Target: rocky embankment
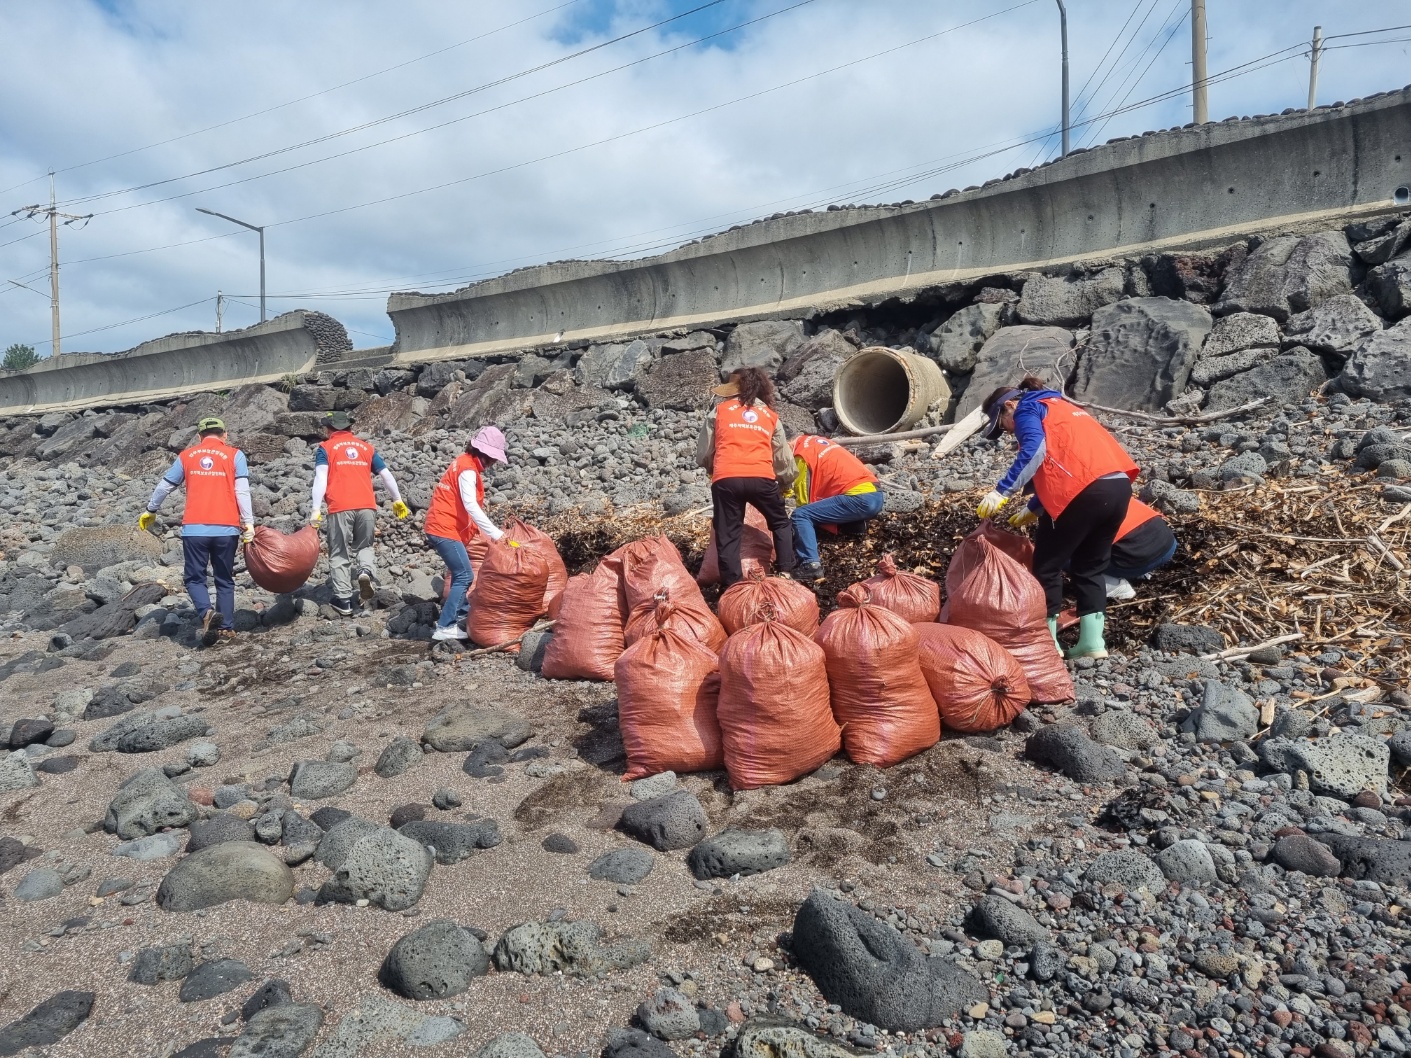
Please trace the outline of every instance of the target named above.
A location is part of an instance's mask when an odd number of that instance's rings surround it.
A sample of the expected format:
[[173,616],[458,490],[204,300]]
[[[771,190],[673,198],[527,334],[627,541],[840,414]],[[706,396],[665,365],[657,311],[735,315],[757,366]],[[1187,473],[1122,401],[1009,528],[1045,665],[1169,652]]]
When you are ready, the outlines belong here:
[[[1271,239],[1213,254],[1119,262],[1067,277],[1000,276],[939,301],[805,323],[782,320],[485,363],[337,372],[174,403],[0,422],[1,626],[0,884],[6,927],[0,1055],[37,1047],[50,1056],[451,1055],[845,1055],[1162,1054],[1340,1058],[1411,1050],[1411,951],[1402,922],[1410,873],[1411,700],[1405,690],[1407,484],[1411,474],[1407,224],[1397,218],[1344,231]],[[593,534],[664,519],[679,539],[701,539],[708,492],[692,461],[699,395],[730,365],[759,362],[775,370],[793,427],[828,429],[831,372],[855,347],[909,345],[942,361],[960,409],[1021,371],[1056,371],[1079,397],[1104,406],[1202,415],[1272,400],[1216,422],[1109,419],[1144,467],[1143,494],[1193,534],[1177,561],[1198,568],[1209,624],[1178,619],[1188,599],[1171,599],[1151,641],[1106,660],[1075,665],[1076,701],[1030,708],[1010,729],[943,742],[885,772],[838,759],[790,786],[733,793],[721,774],[661,775],[627,785],[612,685],[547,681],[533,671],[534,653],[467,657],[427,643],[439,572],[415,525],[380,520],[381,585],[372,609],[351,620],[336,618],[321,577],[291,597],[266,596],[241,573],[237,641],[202,652],[182,589],[175,503],[154,536],[132,528],[153,483],[205,414],[220,414],[251,460],[258,519],[290,529],[304,522],[319,413],[351,407],[417,506],[474,426],[501,422],[513,446],[489,496],[493,518],[518,514],[574,530],[571,565],[591,564]],[[1330,525],[1370,515],[1390,558],[1359,537],[1247,519],[1247,534],[1323,539],[1327,556],[1286,573],[1309,589],[1278,614],[1237,576],[1241,541],[1196,555],[1196,524],[1246,520],[1251,495],[1326,501]],[[889,490],[885,533],[989,488],[1007,452],[975,443],[941,461],[903,444],[868,450]],[[1298,626],[1303,639],[1241,653],[1273,619]]]

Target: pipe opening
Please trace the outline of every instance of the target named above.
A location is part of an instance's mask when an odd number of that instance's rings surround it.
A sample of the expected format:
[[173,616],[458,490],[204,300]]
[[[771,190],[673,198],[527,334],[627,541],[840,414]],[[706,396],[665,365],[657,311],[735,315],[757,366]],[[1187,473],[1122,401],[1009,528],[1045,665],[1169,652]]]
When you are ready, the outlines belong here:
[[1396,188],[1393,193],[1393,200],[1396,205],[1404,206],[1411,203],[1411,187],[1403,185]]
[[834,410],[845,429],[856,435],[880,434],[910,428],[922,418],[932,403],[949,399],[950,389],[937,364],[908,350],[875,347],[861,350],[842,365],[834,380]]

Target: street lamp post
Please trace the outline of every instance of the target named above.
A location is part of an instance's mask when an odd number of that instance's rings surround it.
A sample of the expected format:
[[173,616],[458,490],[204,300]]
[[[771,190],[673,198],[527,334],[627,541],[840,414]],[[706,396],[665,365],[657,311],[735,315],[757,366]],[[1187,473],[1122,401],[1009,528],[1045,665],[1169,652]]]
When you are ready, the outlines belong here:
[[200,207],[196,207],[197,212],[221,218],[258,233],[259,237],[260,281],[260,323],[266,322],[266,309],[265,255],[264,248],[264,227],[251,224],[224,214]]

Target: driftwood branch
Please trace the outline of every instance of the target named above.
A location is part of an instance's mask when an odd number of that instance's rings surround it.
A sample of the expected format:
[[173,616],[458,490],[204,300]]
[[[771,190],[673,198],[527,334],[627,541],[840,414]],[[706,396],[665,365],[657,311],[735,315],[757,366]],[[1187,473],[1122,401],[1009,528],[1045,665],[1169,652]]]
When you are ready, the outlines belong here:
[[460,656],[465,658],[481,656],[503,651],[522,643],[523,638],[531,633],[549,630],[554,627],[555,622],[551,620],[537,623],[520,636],[502,643],[465,652]]
[[886,443],[933,436],[948,432],[954,428],[952,424],[942,425],[895,433],[857,436],[837,436],[831,439],[836,443],[846,447]]
[[1185,416],[1163,416],[1102,406],[1096,404],[1072,401],[1079,406],[1107,414],[1121,416],[1161,425],[1196,425],[1218,421],[1255,409],[1268,403],[1271,398],[1266,396],[1233,408],[1221,411]]
[[1245,657],[1254,652],[1261,649],[1299,640],[1303,638],[1303,633],[1292,633],[1279,636],[1251,646],[1239,646],[1206,655],[1201,655],[1201,660],[1227,660]]

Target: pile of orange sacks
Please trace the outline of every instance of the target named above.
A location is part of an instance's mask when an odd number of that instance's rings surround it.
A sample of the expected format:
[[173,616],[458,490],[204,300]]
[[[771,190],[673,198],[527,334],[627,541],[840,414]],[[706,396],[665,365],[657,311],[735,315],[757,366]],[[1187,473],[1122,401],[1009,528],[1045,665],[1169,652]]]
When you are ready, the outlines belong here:
[[879,562],[876,574],[839,594],[838,608],[821,623],[815,593],[796,581],[765,576],[763,560],[720,597],[717,619],[669,538],[658,536],[632,542],[604,558],[593,572],[570,577],[558,603],[555,631],[544,655],[542,671],[547,678],[615,680],[629,780],[669,770],[679,773],[725,769],[735,790],[788,782],[815,770],[843,748],[853,761],[887,767],[935,745],[944,727],[969,733],[993,730],[1011,722],[1031,700],[1058,701],[1073,697],[1072,683],[1046,629],[1042,591],[1026,568],[1032,551],[1026,539],[985,522],[958,547],[947,572],[945,609],[939,583],[898,569],[890,554]]

